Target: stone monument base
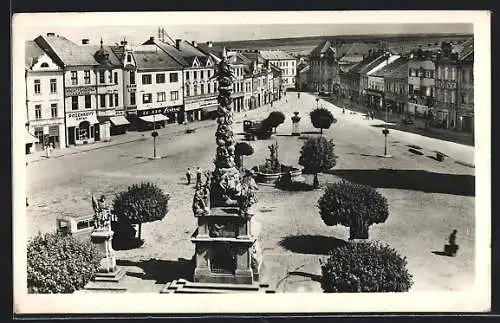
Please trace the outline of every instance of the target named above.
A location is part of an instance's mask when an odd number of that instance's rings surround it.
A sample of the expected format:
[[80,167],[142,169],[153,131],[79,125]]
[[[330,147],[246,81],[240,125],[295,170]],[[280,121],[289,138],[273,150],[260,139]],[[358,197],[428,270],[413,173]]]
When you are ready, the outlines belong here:
[[201,294],[224,293],[253,293],[257,292],[264,293],[275,293],[275,290],[266,283],[252,284],[239,284],[217,283],[212,283],[190,282],[183,279],[179,279],[166,284],[162,291],[159,293],[166,294],[178,293],[191,294]]

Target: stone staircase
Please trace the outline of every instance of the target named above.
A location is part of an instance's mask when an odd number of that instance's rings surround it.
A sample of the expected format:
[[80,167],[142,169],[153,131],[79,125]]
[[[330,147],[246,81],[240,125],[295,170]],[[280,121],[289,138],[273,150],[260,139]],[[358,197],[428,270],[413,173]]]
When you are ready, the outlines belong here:
[[217,293],[253,293],[257,292],[264,293],[275,293],[274,289],[270,288],[269,284],[265,283],[255,284],[238,284],[216,283],[211,283],[191,282],[184,279],[179,279],[166,284],[164,288],[160,293],[165,294],[179,293],[188,294]]

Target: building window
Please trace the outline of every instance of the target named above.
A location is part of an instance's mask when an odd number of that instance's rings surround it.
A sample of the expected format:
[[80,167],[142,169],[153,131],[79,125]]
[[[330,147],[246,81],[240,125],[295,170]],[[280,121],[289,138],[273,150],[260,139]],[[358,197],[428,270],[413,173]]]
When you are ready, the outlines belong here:
[[189,97],[190,95],[190,87],[188,84],[186,87],[186,96]]
[[211,70],[208,70],[207,73],[207,78],[210,78],[211,76]]
[[207,89],[208,93],[211,93],[211,85],[210,81],[207,85]]
[[156,74],[156,83],[165,83],[165,74],[163,73],[159,74]]
[[131,55],[127,55],[127,63],[131,63],[132,59]]
[[151,103],[152,101],[152,94],[148,93],[149,94],[143,94],[143,103]]
[[130,79],[130,84],[135,84],[135,73],[134,71],[130,71],[130,75],[129,73]]
[[193,74],[193,79],[196,80],[197,78],[197,71],[194,71]]
[[472,84],[474,81],[474,76],[472,68],[469,72],[470,73],[469,78],[469,80]]
[[108,71],[109,75],[108,80],[109,78],[109,84],[112,84],[113,82],[113,73],[110,69],[110,71]]
[[100,101],[100,106],[101,108],[105,108],[106,106],[106,96],[105,94],[101,94],[99,95]]
[[204,93],[204,84],[201,84],[200,87],[200,94],[203,95]]
[[130,95],[130,105],[136,105],[136,95],[135,95],[136,93],[135,92],[131,92]]
[[451,94],[451,100],[450,98],[451,102],[451,103],[455,103],[455,92],[453,91],[449,94]]
[[171,96],[171,101],[175,101],[179,99],[179,95],[178,91],[172,91],[170,92]]
[[41,90],[40,81],[41,80],[38,79],[34,80],[34,90],[35,94],[40,94]]
[[78,110],[78,96],[73,96],[71,97],[72,103],[72,110]]
[[103,71],[99,71],[99,83],[101,84],[105,83],[105,72]]
[[35,119],[41,119],[41,105],[35,105]]
[[195,96],[198,95],[198,87],[195,83],[194,87],[194,91],[193,95]]
[[43,133],[43,128],[36,128],[35,127],[34,132],[35,137],[37,137],[39,143],[43,143],[44,142],[43,140],[44,138]]
[[157,102],[164,102],[166,99],[166,93],[164,92],[158,92],[157,95]]
[[142,75],[142,84],[152,84],[152,78],[151,74],[146,74]]
[[204,70],[200,71],[200,79],[203,79],[204,77],[204,71],[202,71]]
[[71,83],[72,85],[76,85],[78,84],[77,75],[77,71],[71,71]]
[[119,98],[117,93],[115,93],[114,96],[115,103],[115,107],[118,107],[119,103]]
[[109,107],[113,107],[114,105],[114,99],[113,94],[109,94]]
[[172,83],[174,82],[178,82],[178,73],[170,73],[169,78],[170,78],[170,82]]
[[86,109],[90,109],[91,107],[91,95],[85,95],[85,107]]
[[118,84],[118,72],[114,72],[114,84]]
[[467,103],[466,100],[466,93],[461,93],[461,102],[462,104],[466,104]]
[[51,104],[51,114],[52,118],[57,118],[58,114],[57,109],[57,104]]
[[188,80],[190,79],[190,74],[188,70],[185,74],[185,79]]
[[49,67],[48,63],[45,62],[41,64],[40,67],[43,68],[48,68]]
[[409,70],[409,74],[411,77],[415,77],[417,74],[416,75],[416,70],[415,69],[411,69]]
[[86,84],[90,84],[90,72],[89,70],[85,70],[84,73],[84,83]]
[[50,79],[50,91],[52,94],[57,92],[57,80],[55,79]]

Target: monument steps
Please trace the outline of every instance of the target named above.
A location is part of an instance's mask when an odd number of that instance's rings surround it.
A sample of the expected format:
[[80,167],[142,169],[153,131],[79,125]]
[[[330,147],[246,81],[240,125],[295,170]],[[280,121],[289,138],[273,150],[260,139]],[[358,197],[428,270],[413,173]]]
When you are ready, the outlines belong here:
[[257,292],[274,293],[275,291],[270,289],[268,283],[254,284],[249,285],[241,284],[217,283],[213,283],[191,282],[181,279],[179,280],[175,280],[167,284],[161,293],[227,293],[240,293]]

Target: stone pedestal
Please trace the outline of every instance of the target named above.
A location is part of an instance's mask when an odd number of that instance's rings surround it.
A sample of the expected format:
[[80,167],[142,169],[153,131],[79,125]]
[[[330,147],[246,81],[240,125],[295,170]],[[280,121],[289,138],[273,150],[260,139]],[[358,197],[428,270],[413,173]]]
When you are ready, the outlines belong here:
[[198,221],[198,226],[191,239],[195,246],[195,259],[194,282],[209,283],[252,284],[258,281],[260,268],[262,261],[261,250],[258,245],[257,237],[253,232],[251,216],[245,217],[240,215],[238,208],[230,207],[214,207],[206,215],[197,217]]
[[300,129],[299,125],[301,118],[301,117],[297,115],[299,114],[298,112],[294,112],[294,116],[291,117],[292,123],[292,136],[300,136]]
[[95,281],[118,282],[122,278],[125,273],[122,269],[117,267],[116,262],[116,258],[115,253],[112,247],[112,243],[113,231],[109,228],[103,228],[94,230],[91,235],[91,242],[96,245],[102,257],[98,271],[94,278],[94,282]]

